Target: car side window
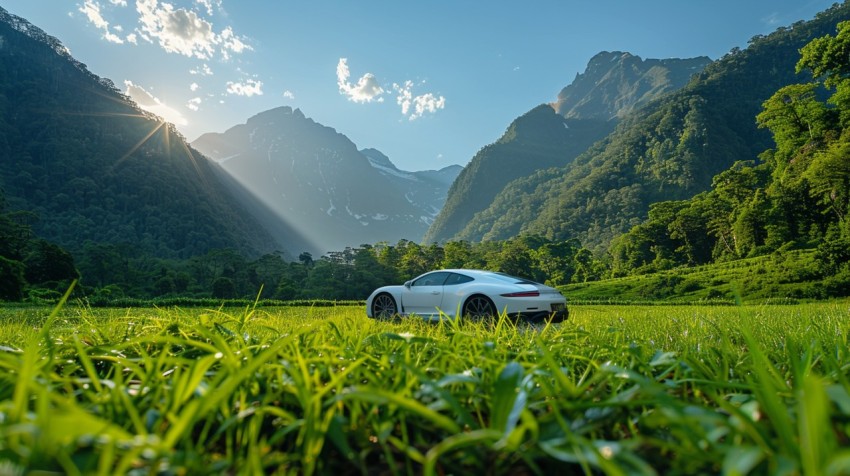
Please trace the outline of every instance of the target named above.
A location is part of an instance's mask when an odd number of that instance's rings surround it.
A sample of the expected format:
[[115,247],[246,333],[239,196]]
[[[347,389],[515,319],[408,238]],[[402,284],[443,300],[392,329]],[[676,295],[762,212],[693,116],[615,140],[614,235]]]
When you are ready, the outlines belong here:
[[450,273],[450,276],[446,280],[444,284],[445,286],[462,284],[468,282],[473,281],[473,278],[463,275],[455,273]]
[[446,278],[452,273],[444,272],[437,272],[433,273],[430,273],[421,277],[414,281],[411,285],[415,287],[418,286],[442,286],[446,280]]

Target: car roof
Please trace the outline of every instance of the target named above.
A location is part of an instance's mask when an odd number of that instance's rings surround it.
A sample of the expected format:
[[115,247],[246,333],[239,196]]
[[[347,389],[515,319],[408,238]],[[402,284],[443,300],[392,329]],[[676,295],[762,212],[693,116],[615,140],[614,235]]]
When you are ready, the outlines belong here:
[[453,269],[444,269],[434,271],[436,272],[450,272],[462,274],[473,275],[489,275],[496,274],[495,272],[491,271],[475,269],[463,269],[455,268]]
[[[452,269],[446,269],[436,270],[432,272],[450,272],[454,273],[463,274],[472,277],[487,277],[504,276],[508,276],[506,274],[487,270],[454,268]],[[522,278],[516,278],[519,279],[524,279]]]
[[473,277],[496,279],[500,281],[506,277],[514,278],[520,281],[514,284],[531,284],[535,285],[540,284],[531,280],[524,278],[494,271],[475,269],[452,268],[450,269],[443,269],[431,271],[432,272],[448,272],[461,274]]

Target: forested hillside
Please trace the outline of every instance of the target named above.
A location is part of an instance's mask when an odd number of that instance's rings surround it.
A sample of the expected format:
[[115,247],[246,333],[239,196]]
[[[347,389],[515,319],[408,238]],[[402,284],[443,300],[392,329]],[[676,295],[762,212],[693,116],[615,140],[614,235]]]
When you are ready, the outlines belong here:
[[94,253],[102,246],[124,246],[135,255],[188,258],[215,248],[232,248],[253,256],[276,248],[274,240],[234,202],[213,173],[210,162],[189,148],[172,126],[140,110],[108,80],[97,77],[70,56],[60,42],[29,23],[0,9],[0,182],[10,211],[27,211],[27,225],[38,236],[64,247],[77,256]]
[[591,145],[611,132],[620,118],[628,112],[668,92],[682,87],[690,75],[701,70],[709,61],[706,57],[689,59],[645,60],[624,52],[602,52],[591,58],[585,72],[576,76],[575,80],[559,93],[557,102],[551,105],[540,105],[514,121],[498,141],[481,149],[464,169],[450,189],[446,203],[425,236],[425,241],[445,241],[451,238],[478,240],[483,238],[476,228],[465,228],[475,214],[489,207],[496,195],[510,182],[551,167],[564,167]]
[[500,140],[482,148],[462,171],[449,189],[448,197],[444,206],[425,235],[425,242],[442,241],[460,231],[474,215],[478,211],[486,208],[499,191],[514,178],[525,176],[538,170],[563,165],[612,129],[608,121],[591,119],[587,120],[569,120],[557,115],[549,105],[541,105],[514,121]]
[[775,145],[761,154],[757,160],[743,160],[715,177],[711,189],[689,200],[660,202],[652,205],[648,220],[614,242],[612,270],[615,275],[631,274],[767,254],[795,248],[817,248],[818,268],[832,294],[850,295],[850,124],[850,22],[841,22],[832,34],[816,39],[802,48],[795,70],[804,74],[799,77],[818,79],[784,86],[767,99],[757,117],[758,126],[771,134]]
[[485,239],[503,239],[521,233],[532,233],[558,239],[575,238],[598,252],[604,252],[612,240],[644,220],[652,203],[691,197],[710,188],[714,176],[741,160],[753,160],[773,144],[768,130],[758,128],[755,118],[761,110],[762,103],[783,86],[806,80],[806,71],[796,74],[794,66],[799,56],[798,50],[815,38],[834,32],[838,22],[850,16],[850,5],[836,5],[808,22],[799,22],[767,36],[753,38],[748,48],[731,52],[706,68],[684,89],[666,95],[625,118],[612,133],[560,170],[542,172],[510,184],[493,200],[490,208],[478,214],[458,237],[479,237]]

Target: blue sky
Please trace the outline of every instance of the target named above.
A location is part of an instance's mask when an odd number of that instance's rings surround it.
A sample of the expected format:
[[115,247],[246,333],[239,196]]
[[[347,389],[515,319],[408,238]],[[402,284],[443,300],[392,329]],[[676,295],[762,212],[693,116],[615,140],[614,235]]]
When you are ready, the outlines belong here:
[[138,0],[3,0],[3,7],[56,37],[94,73],[109,79],[141,105],[173,122],[190,141],[207,132],[221,132],[257,113],[283,105],[300,108],[306,116],[349,137],[360,148],[378,148],[403,170],[422,170],[467,163],[479,149],[499,138],[511,121],[540,103],[553,102],[561,88],[569,84],[599,51],[625,51],[646,58],[707,56],[715,60],[735,47],[745,48],[750,38],[813,16],[831,6],[833,0],[547,0],[520,2],[501,0],[364,1]]

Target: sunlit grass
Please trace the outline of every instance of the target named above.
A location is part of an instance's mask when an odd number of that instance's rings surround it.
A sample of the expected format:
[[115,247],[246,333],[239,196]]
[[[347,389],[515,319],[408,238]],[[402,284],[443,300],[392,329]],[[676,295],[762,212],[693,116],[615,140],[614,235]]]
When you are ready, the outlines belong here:
[[502,320],[489,324],[429,323],[413,318],[387,322],[369,320],[360,306],[221,309],[92,309],[68,304],[52,314],[49,308],[11,308],[0,311],[0,466],[7,472],[51,471],[72,474],[204,474],[208,473],[383,474],[848,474],[850,463],[849,303],[796,306],[680,307],[573,306],[568,323],[537,328]]

